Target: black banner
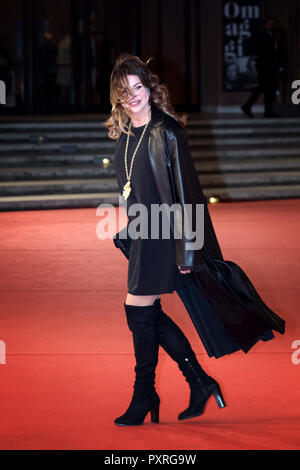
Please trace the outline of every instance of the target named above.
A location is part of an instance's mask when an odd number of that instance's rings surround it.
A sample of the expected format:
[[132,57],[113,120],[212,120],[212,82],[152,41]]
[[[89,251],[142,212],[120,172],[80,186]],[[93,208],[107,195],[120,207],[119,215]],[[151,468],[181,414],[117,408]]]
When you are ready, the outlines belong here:
[[223,0],[223,91],[245,91],[254,89],[257,85],[257,66],[256,45],[261,26],[261,0],[234,0],[236,1]]

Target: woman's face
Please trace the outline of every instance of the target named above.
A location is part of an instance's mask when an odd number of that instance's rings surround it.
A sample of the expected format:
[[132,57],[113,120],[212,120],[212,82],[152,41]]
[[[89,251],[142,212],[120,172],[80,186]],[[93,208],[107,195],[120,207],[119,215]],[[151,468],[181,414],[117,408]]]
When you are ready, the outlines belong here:
[[126,113],[133,117],[136,116],[140,116],[144,114],[149,108],[149,102],[150,90],[143,85],[140,80],[138,76],[134,75],[127,75],[131,97],[130,94],[123,104],[124,110],[125,108]]

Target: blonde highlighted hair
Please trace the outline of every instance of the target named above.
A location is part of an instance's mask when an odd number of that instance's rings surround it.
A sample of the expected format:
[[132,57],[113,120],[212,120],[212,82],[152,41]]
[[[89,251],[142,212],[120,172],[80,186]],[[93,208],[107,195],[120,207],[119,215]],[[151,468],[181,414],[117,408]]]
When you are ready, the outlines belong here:
[[185,124],[185,118],[177,115],[170,102],[168,90],[166,86],[160,83],[157,75],[152,74],[148,66],[151,58],[144,62],[138,57],[125,52],[117,58],[111,74],[110,81],[110,99],[112,107],[110,118],[104,124],[108,129],[108,134],[111,139],[118,139],[121,133],[132,134],[128,127],[129,117],[124,108],[122,103],[131,96],[127,75],[136,75],[144,86],[150,90],[150,101],[154,103],[158,109],[168,114],[177,120],[183,127]]

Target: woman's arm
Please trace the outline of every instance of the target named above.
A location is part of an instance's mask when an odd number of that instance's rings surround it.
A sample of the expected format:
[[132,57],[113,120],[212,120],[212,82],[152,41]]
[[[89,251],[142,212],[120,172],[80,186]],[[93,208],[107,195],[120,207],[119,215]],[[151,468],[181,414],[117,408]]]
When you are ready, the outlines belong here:
[[[185,130],[180,125],[166,126],[165,133],[166,150],[171,164],[171,183],[175,192],[175,202],[180,204],[182,211],[182,237],[179,239],[175,239],[176,247],[176,263],[184,271],[195,268],[203,263],[201,251],[204,240],[204,211],[201,212],[198,205],[207,204],[207,200],[202,190],[192,159],[188,139]],[[191,210],[186,210],[188,204]],[[192,233],[195,233],[193,242]],[[191,249],[192,246],[196,247]],[[198,216],[202,214],[202,217]]]

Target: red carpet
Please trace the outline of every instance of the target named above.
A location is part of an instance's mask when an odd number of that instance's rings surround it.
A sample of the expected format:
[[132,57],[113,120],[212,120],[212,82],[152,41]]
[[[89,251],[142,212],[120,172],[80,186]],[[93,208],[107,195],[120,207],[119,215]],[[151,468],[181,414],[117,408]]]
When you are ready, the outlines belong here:
[[[94,209],[10,212],[0,214],[1,247],[0,251],[1,311],[0,338],[6,344],[6,364],[0,364],[1,388],[0,449],[166,449],[300,449],[300,400],[299,385],[300,363],[292,362],[292,354],[300,360],[300,293],[299,288],[300,244],[300,200],[274,201],[222,203],[210,207],[210,212],[225,259],[231,259],[241,265],[266,303],[287,321],[287,331],[270,342],[256,345],[249,354],[238,353],[219,359],[208,358],[186,312],[176,293],[162,296],[162,304],[166,311],[182,328],[189,338],[204,368],[220,382],[228,407],[219,411],[214,400],[209,401],[205,414],[201,417],[184,422],[177,421],[177,416],[188,404],[188,387],[177,366],[161,350],[157,376],[157,388],[161,398],[161,424],[152,425],[147,416],[144,427],[116,427],[112,421],[127,409],[132,393],[134,359],[131,338],[123,311],[126,289],[127,260],[114,247],[112,240],[99,240],[96,235],[96,227],[99,220]],[[299,355],[291,346],[299,339]]]

